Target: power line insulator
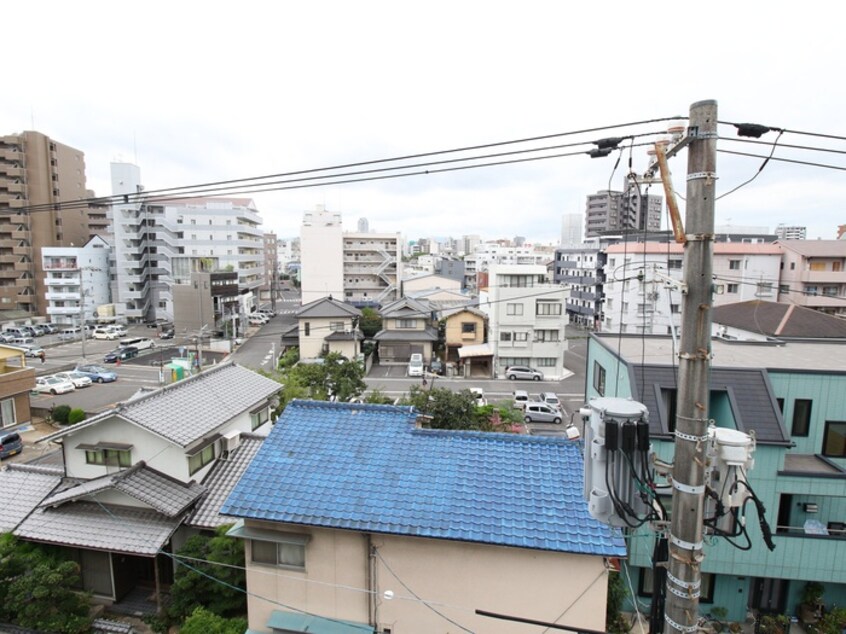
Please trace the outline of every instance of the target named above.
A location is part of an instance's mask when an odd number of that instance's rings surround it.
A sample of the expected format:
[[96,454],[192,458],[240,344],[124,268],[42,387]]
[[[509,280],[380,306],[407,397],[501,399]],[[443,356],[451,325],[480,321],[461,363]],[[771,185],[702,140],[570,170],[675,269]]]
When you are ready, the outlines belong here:
[[746,137],[759,138],[764,134],[773,130],[771,127],[758,124],[744,123],[746,124],[734,124],[737,130],[737,135],[741,137]]
[[608,148],[612,149],[616,149],[619,145],[624,139],[623,137],[607,137],[594,142],[598,149],[604,149]]
[[589,151],[588,154],[591,158],[598,158],[608,156],[614,148],[608,147],[606,148],[595,148]]

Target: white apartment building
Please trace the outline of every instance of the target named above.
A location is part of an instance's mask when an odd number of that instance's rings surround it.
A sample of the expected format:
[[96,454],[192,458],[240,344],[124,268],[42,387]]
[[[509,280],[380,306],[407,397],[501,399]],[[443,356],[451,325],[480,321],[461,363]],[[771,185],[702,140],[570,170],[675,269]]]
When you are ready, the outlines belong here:
[[[681,323],[681,291],[671,280],[681,281],[683,277],[683,244],[647,242],[609,245],[606,250],[603,316],[601,329],[605,332],[670,335]],[[732,243],[713,243],[713,258],[714,306],[756,299],[775,301],[777,297],[781,257],[781,250],[773,244]]]
[[358,306],[386,304],[399,298],[399,281],[402,275],[402,241],[400,233],[344,232],[340,213],[327,211],[323,205],[318,205],[314,212],[305,212],[301,229],[301,261],[302,301],[304,305],[321,298],[330,296]]
[[[114,276],[112,294],[117,312],[131,322],[173,318],[173,299],[170,285],[190,283],[191,272],[201,270],[210,271],[230,269],[238,273],[238,285],[243,297],[256,296],[265,276],[262,221],[252,200],[245,198],[196,198],[135,203],[131,197],[126,203],[113,205],[114,251]],[[112,163],[112,193],[134,195],[142,191],[139,167],[130,164]]]
[[277,254],[280,273],[289,273],[290,269],[289,264],[299,265],[301,256],[300,253],[300,237],[293,238],[280,238],[277,242]]
[[555,256],[554,247],[538,245],[508,246],[495,242],[485,242],[477,245],[474,253],[464,258],[465,265],[464,286],[471,292],[476,292],[478,274],[487,272],[492,264],[511,265],[545,265],[553,260]]
[[500,264],[490,264],[488,271],[489,286],[480,295],[479,308],[487,314],[489,331],[488,340],[494,347],[494,374],[503,378],[505,368],[512,365],[527,365],[542,371],[547,379],[557,380],[564,376],[564,357],[567,347],[565,332],[568,289],[548,281],[546,266],[531,264],[516,265]]
[[93,236],[83,247],[42,247],[41,252],[41,262],[45,277],[45,286],[46,314],[51,323],[59,325],[77,325],[95,320],[98,308],[105,312],[107,306],[112,306],[109,285],[109,262],[111,248],[105,240],[98,236]]

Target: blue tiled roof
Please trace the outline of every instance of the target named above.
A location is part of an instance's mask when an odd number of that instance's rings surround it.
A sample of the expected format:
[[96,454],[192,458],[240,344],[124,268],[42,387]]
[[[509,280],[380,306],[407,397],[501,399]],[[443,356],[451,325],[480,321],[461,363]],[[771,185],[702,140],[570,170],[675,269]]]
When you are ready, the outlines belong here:
[[416,413],[409,407],[305,401],[293,401],[287,407],[220,511],[231,516],[342,529],[464,541],[593,555],[624,556],[626,549],[618,532],[591,519],[582,495],[583,465],[579,445],[568,440],[508,434],[415,429]]

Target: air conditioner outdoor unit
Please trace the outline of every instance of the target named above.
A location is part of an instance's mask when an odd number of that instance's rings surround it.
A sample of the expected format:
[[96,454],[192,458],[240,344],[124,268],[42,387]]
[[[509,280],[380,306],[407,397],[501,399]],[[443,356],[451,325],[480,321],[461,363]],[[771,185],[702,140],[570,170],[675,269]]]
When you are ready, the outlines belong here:
[[223,439],[223,450],[228,453],[232,451],[237,448],[240,444],[240,431],[234,430],[224,434]]

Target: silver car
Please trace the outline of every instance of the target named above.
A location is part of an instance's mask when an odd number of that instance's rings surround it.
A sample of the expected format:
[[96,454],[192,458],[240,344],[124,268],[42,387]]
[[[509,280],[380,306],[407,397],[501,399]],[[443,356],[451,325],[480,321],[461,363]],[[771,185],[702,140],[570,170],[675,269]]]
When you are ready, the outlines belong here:
[[526,423],[539,422],[548,423],[561,424],[562,420],[562,415],[560,411],[545,403],[532,401],[527,403],[524,409],[524,419]]
[[538,381],[543,380],[544,376],[542,372],[528,366],[508,366],[505,371],[505,375],[507,379],[512,380],[520,379],[525,380],[531,380]]

